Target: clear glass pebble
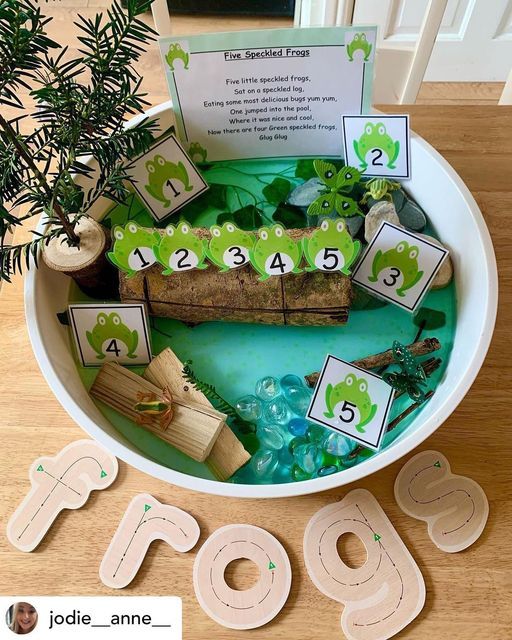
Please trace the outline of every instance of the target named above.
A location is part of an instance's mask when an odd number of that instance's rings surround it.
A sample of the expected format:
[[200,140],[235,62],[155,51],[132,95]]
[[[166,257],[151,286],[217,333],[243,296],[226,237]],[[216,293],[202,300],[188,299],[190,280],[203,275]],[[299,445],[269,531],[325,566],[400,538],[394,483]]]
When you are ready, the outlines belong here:
[[307,444],[305,445],[301,445],[295,448],[294,453],[294,457],[296,464],[306,472],[312,474],[318,469],[321,464],[322,454],[321,450],[315,444]]
[[279,425],[274,424],[266,425],[267,424],[257,426],[257,435],[260,440],[262,447],[271,449],[278,450],[284,447],[285,442]]
[[276,423],[280,425],[285,425],[289,422],[291,415],[290,407],[283,396],[279,396],[264,405],[263,414],[264,419],[270,423]]
[[251,422],[257,422],[260,418],[262,414],[262,404],[260,400],[253,395],[248,395],[239,399],[236,403],[235,408],[242,419]]
[[278,454],[279,460],[279,464],[285,466],[289,467],[293,464],[294,460],[293,454],[290,452],[288,447],[282,447],[284,448],[280,449]]
[[355,443],[344,436],[340,434],[333,432],[327,438],[324,444],[324,447],[327,452],[335,456],[341,457],[345,457],[353,450]]
[[275,470],[278,463],[277,451],[271,450],[261,449],[252,456],[251,462],[254,472],[259,478],[263,478],[272,474]]
[[256,396],[265,402],[272,400],[277,397],[281,393],[281,389],[279,381],[275,378],[271,376],[267,376],[260,379],[256,384],[255,390]]
[[307,388],[303,386],[291,386],[285,390],[285,395],[290,407],[294,413],[300,416],[305,416],[311,400],[312,392]]
[[317,473],[318,477],[322,477],[333,474],[334,473],[338,471],[338,469],[336,465],[327,465],[329,466],[324,466],[319,469]]
[[288,374],[281,378],[280,383],[281,388],[285,394],[288,388],[294,386],[298,387],[303,386],[303,380],[295,374]]

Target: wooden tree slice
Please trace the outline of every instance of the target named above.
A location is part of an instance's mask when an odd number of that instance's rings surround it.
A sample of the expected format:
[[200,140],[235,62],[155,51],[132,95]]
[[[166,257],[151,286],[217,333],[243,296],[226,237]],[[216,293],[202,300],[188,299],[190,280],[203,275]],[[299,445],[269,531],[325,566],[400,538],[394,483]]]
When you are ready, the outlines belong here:
[[117,272],[107,259],[106,254],[111,245],[109,232],[100,224],[91,218],[84,216],[77,222],[75,230],[80,239],[80,243],[77,247],[69,246],[64,235],[53,239],[43,247],[42,255],[45,263],[49,268],[63,273],[73,278],[80,288],[91,296],[99,298],[112,298],[117,292]]

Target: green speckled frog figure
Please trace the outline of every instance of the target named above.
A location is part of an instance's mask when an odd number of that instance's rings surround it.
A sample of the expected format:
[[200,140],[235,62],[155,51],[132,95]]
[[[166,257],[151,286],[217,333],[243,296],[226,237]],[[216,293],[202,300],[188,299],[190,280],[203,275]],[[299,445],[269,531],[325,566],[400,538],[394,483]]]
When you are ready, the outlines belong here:
[[291,272],[300,274],[302,270],[299,266],[302,256],[302,243],[294,241],[286,232],[282,225],[277,224],[270,227],[262,227],[259,231],[259,237],[250,253],[250,257],[252,265],[260,274],[259,281],[262,282],[274,275],[283,275]]
[[377,405],[372,403],[371,397],[368,392],[368,383],[364,377],[357,378],[355,374],[348,373],[343,382],[334,385],[328,383],[325,393],[325,401],[328,411],[324,413],[325,417],[332,418],[339,414],[339,418],[340,424],[355,421],[354,428],[361,433],[366,433],[363,427],[371,421],[377,412]]
[[225,222],[222,227],[215,225],[211,227],[211,238],[206,254],[210,261],[219,267],[222,273],[231,269],[241,267],[248,263],[250,259],[249,252],[253,247],[255,240],[253,235],[245,231],[241,230],[232,222]]
[[204,261],[208,241],[198,238],[192,231],[189,224],[185,222],[180,222],[175,227],[172,223],[166,227],[165,233],[161,238],[160,243],[154,247],[155,255],[159,263],[163,265],[166,269],[161,273],[164,275],[170,275],[176,271],[185,271],[193,269],[206,269],[208,266]]
[[349,233],[343,220],[324,219],[319,227],[314,232],[312,236],[304,239],[304,253],[309,265],[305,271],[311,271],[319,269],[327,272],[340,271],[346,275],[350,275],[350,267],[358,255],[361,245],[360,241],[354,241]]
[[423,275],[424,271],[419,271],[418,260],[419,251],[418,247],[409,245],[404,239],[393,249],[383,252],[379,249],[374,256],[372,264],[372,275],[367,278],[371,282],[377,282],[379,278],[379,274],[385,269],[389,269],[389,272],[384,279],[382,283],[394,288],[401,278],[401,282],[396,290],[397,295],[401,297],[405,297],[405,292],[417,284]]
[[400,148],[400,142],[392,139],[386,131],[384,124],[380,122],[374,125],[370,122],[366,123],[364,132],[358,140],[354,140],[353,144],[355,152],[360,161],[360,165],[363,169],[367,168],[366,156],[369,151],[373,149],[381,149],[388,157],[387,167],[390,169],[395,169],[395,162],[399,154]]
[[133,359],[137,357],[135,353],[138,343],[139,336],[136,330],[132,330],[122,322],[120,315],[114,312],[108,314],[100,312],[97,317],[97,321],[92,331],[86,331],[86,338],[90,345],[97,354],[97,359],[103,359],[107,356],[104,351],[110,345],[104,345],[108,341],[117,340],[123,343],[126,347],[128,352],[126,356]]

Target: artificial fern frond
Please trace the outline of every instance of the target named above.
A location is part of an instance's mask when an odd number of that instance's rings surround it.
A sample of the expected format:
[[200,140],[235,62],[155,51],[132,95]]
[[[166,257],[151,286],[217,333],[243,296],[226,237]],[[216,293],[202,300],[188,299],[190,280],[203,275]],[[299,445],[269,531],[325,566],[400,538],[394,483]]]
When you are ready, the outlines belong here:
[[182,372],[185,379],[196,389],[202,392],[215,406],[218,410],[230,417],[235,419],[239,419],[236,409],[233,407],[217,392],[215,387],[198,379],[191,367],[192,362],[187,360],[184,364]]

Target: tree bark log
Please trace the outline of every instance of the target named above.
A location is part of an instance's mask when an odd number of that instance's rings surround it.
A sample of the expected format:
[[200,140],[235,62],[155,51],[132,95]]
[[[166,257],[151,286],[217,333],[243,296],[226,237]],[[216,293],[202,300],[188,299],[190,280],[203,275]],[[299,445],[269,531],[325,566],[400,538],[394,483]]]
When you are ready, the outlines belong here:
[[[221,274],[215,265],[210,264],[206,270],[194,270],[162,276],[162,265],[156,264],[128,279],[124,273],[120,273],[120,298],[124,303],[145,302],[151,315],[174,318],[185,322],[196,323],[215,320],[220,321],[294,325],[334,325],[346,323],[353,296],[350,278],[340,272],[330,273],[319,271],[271,277],[264,282],[258,282],[259,275],[250,264]],[[287,231],[294,239],[300,239],[312,233],[313,229],[292,229]],[[198,236],[209,238],[209,230],[199,230]]]

